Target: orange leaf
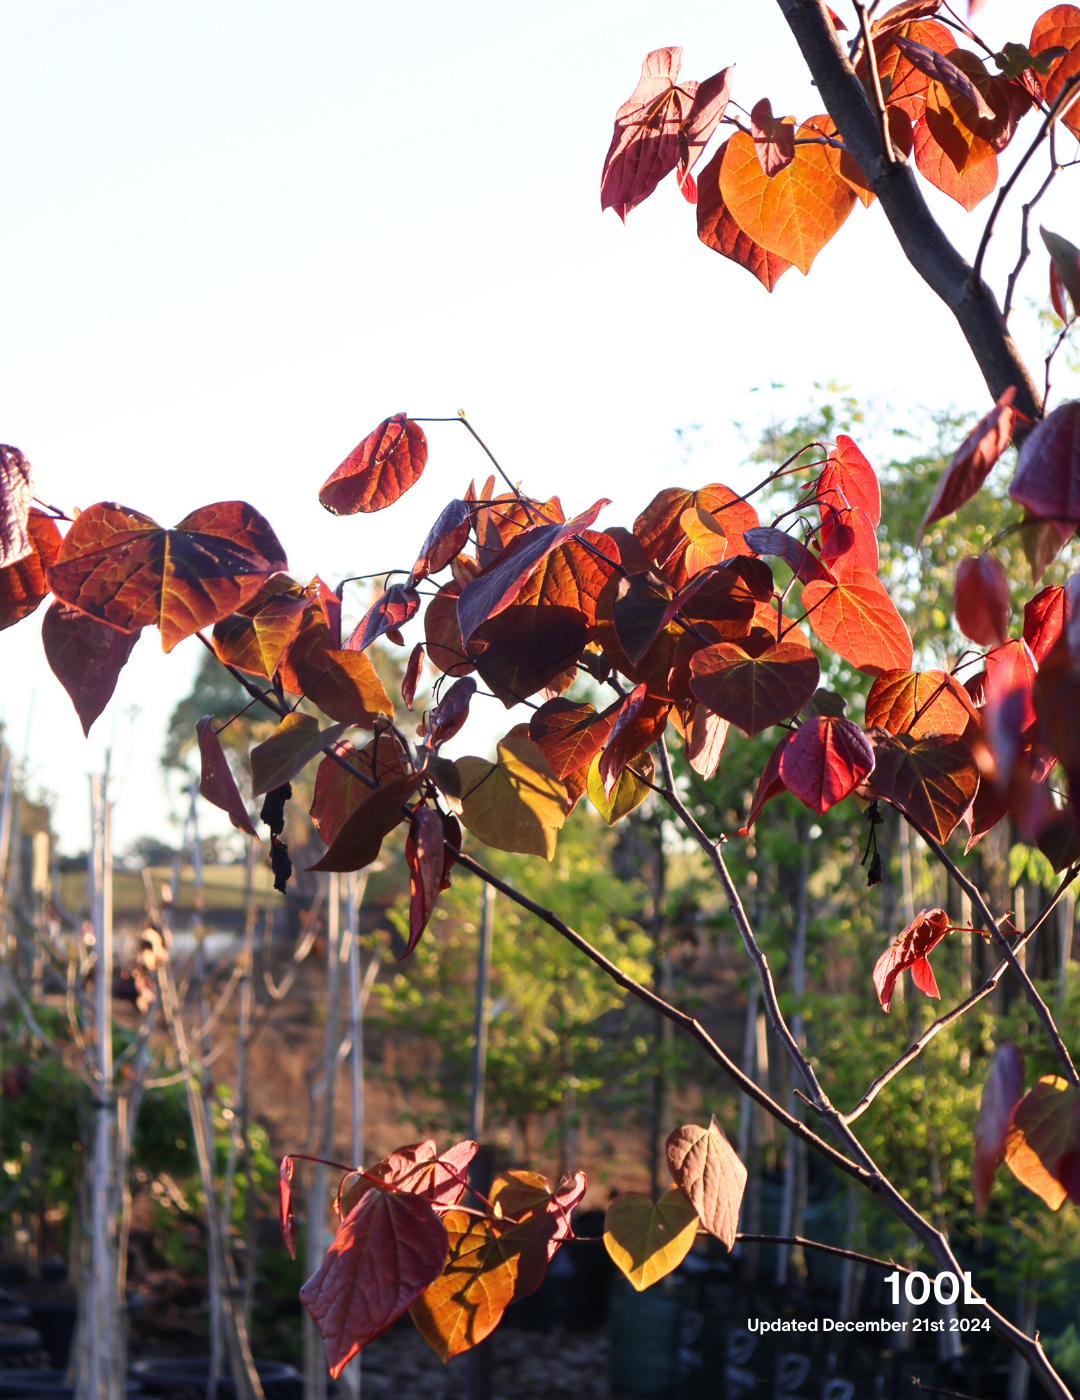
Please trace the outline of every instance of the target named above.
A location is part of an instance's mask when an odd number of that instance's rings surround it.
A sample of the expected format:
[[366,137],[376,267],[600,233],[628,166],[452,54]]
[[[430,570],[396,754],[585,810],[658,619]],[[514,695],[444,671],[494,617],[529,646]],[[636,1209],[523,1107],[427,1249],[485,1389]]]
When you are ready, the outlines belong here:
[[512,1222],[473,1217],[460,1210],[449,1210],[441,1217],[449,1240],[449,1253],[444,1269],[413,1304],[409,1312],[418,1330],[443,1362],[478,1344],[494,1330],[520,1285],[523,1292],[534,1291],[526,1286],[539,1274],[535,1289],[547,1266],[546,1242]]
[[234,613],[215,624],[212,635],[215,653],[223,663],[267,679],[272,677],[285,651],[299,630],[310,601],[307,590],[298,590],[273,597],[255,614]]
[[190,514],[170,531],[162,528],[146,515],[109,503],[95,504],[80,514],[65,537],[47,578],[56,597],[105,623],[129,632],[151,624],[160,627],[163,650],[169,652],[182,639],[242,608],[257,595],[270,575],[287,567],[284,551],[266,520],[244,501],[214,503]]
[[772,725],[791,718],[813,694],[820,677],[819,663],[812,653],[795,643],[782,642],[771,645],[759,657],[752,657],[741,647],[733,643],[720,643],[697,652],[691,664],[691,690],[695,698],[751,736]]
[[867,727],[880,727],[892,734],[906,733],[916,740],[933,733],[961,736],[973,718],[978,723],[978,713],[963,687],[955,678],[940,671],[917,672],[900,669],[883,672],[875,680],[866,699],[865,720]]
[[[1080,72],[1080,8],[1070,4],[1061,4],[1052,7],[1036,20],[1028,46],[1030,52],[1034,57],[1051,48],[1064,48],[1069,52],[1053,59],[1046,76],[1042,78],[1042,85],[1048,104],[1055,102],[1068,80]],[[1070,104],[1063,120],[1077,133],[1080,129],[1080,97]]]
[[1022,1184],[1039,1196],[1051,1210],[1058,1210],[1068,1194],[1058,1177],[1062,1158],[1076,1151],[1078,1091],[1057,1075],[1042,1076],[1015,1108],[1005,1144],[1005,1161],[1010,1170]]
[[[998,164],[992,139],[986,133],[994,123],[982,121],[973,105],[966,98],[937,81],[932,81],[927,91],[925,109],[915,126],[913,150],[918,169],[932,184],[958,202],[969,212],[996,187],[998,175]],[[952,55],[955,60],[962,51],[955,50]]]
[[385,420],[357,446],[326,481],[319,492],[320,503],[334,515],[376,512],[393,503],[419,479],[427,460],[427,441],[421,427],[401,413]]
[[[695,491],[679,488],[666,488],[657,494],[635,521],[633,532],[651,562],[658,566],[672,587],[680,590],[692,574],[686,563],[686,553],[692,542],[680,522],[686,510],[698,507],[715,516],[727,539],[727,547],[722,557],[729,560],[736,555],[748,555],[752,552],[742,539],[743,530],[759,525],[758,513],[750,504],[738,498],[730,488],[721,484],[712,484]],[[623,560],[628,568],[634,567]]]
[[[794,264],[806,275],[816,255],[840,228],[857,200],[849,184],[834,170],[821,144],[797,145],[793,162],[770,179],[761,167],[753,137],[738,131],[728,141],[719,173],[719,188],[722,199],[734,220],[754,242]],[[812,138],[821,134],[815,123],[828,118],[813,118],[798,128],[798,136]]]
[[719,174],[727,141],[718,150],[698,177],[697,223],[698,237],[706,246],[740,265],[753,274],[770,293],[780,277],[793,264],[765,249],[741,229],[724,204],[719,187]]
[[868,460],[849,436],[841,434],[836,438],[835,451],[829,457],[818,478],[815,490],[815,497],[823,513],[829,510],[860,509],[865,512],[872,526],[880,525],[881,513],[880,487],[876,473]]
[[[914,124],[922,115],[931,79],[910,61],[895,42],[896,37],[905,37],[944,54],[950,53],[955,47],[954,34],[937,20],[915,16],[899,23],[892,21],[887,13],[878,23],[874,45],[880,79],[887,94],[887,105],[902,108]],[[867,77],[865,57],[860,62],[857,72],[865,81]],[[902,8],[897,6],[897,19]]]
[[615,715],[622,702],[617,702],[599,716],[592,704],[578,703],[558,697],[547,702],[534,713],[530,722],[529,734],[549,762],[556,777],[562,781],[569,774],[589,765],[603,747],[615,721]]
[[850,577],[833,584],[822,581],[804,585],[801,605],[808,612],[810,625],[823,643],[859,669],[875,676],[889,670],[909,669],[912,658],[912,643],[907,627],[877,576],[868,570],[852,569]]

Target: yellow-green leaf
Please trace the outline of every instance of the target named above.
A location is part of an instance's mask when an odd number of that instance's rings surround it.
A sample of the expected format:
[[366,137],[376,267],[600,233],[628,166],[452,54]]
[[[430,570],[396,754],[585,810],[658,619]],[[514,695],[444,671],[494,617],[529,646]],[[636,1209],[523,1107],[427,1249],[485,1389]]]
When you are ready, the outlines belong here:
[[462,822],[477,838],[492,847],[510,852],[538,855],[552,861],[556,847],[557,833],[565,822],[568,797],[566,788],[558,779],[538,746],[526,737],[511,733],[498,744],[496,763],[470,756],[457,761],[461,782]]
[[1064,1153],[1075,1147],[1074,1115],[1079,1095],[1063,1078],[1051,1075],[1042,1077],[1017,1105],[1006,1140],[1005,1163],[1020,1182],[1037,1195],[1053,1210],[1058,1210],[1068,1194],[1057,1178],[1058,1165]]
[[[603,781],[599,773],[600,755],[596,755],[588,771],[587,788],[589,799],[608,825],[612,826],[643,802],[651,790],[647,783],[641,781],[629,767],[623,770],[611,792],[610,800],[605,794]],[[655,766],[651,754],[644,754],[633,760],[633,767],[651,782],[654,776]]]
[[693,1245],[699,1222],[697,1211],[681,1189],[675,1187],[654,1203],[642,1194],[630,1192],[619,1195],[608,1206],[605,1219],[604,1244],[611,1258],[637,1291],[642,1291],[675,1269],[682,1261]]
[[269,737],[250,751],[250,762],[254,795],[262,794],[289,782],[326,746],[337,742],[351,725],[342,722],[321,730],[315,717],[295,711],[285,717]]

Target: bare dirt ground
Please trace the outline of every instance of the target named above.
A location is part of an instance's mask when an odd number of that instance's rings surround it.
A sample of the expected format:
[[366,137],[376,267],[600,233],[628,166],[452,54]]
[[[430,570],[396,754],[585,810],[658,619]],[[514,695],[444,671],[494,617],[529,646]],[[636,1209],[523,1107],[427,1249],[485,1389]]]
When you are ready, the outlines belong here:
[[[546,1400],[550,1397],[572,1397],[576,1400],[599,1400],[607,1397],[607,1333],[568,1333],[559,1329],[544,1334],[503,1329],[491,1337],[491,1400]],[[368,1400],[374,1397],[402,1400],[421,1395],[427,1400],[464,1400],[468,1394],[470,1357],[464,1354],[444,1366],[412,1326],[398,1327],[369,1345],[363,1352],[361,1394]]]

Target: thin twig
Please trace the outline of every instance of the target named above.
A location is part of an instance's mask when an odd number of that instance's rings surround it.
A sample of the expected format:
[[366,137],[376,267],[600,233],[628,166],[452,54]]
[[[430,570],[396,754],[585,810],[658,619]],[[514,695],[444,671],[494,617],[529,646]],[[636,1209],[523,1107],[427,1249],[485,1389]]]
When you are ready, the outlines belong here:
[[858,0],[854,0],[855,8],[858,14],[871,81],[883,149],[889,164],[896,164],[897,158],[892,142],[886,106],[881,86],[876,53],[870,35],[868,9]]
[[1041,1022],[1065,1076],[1071,1085],[1080,1088],[1080,1077],[1053,1018],[1052,1014],[991,913],[978,889],[960,870],[942,846],[917,823],[905,815],[906,819],[924,840],[963,891],[968,894],[973,907],[1000,947],[1009,966],[1023,987],[1026,995]]
[[807,1239],[799,1235],[784,1236],[748,1233],[738,1233],[735,1237],[736,1242],[780,1244],[812,1249],[842,1258],[871,1265],[885,1269],[894,1269],[903,1274],[909,1274],[913,1271],[891,1260],[885,1260],[859,1252]]
[[986,252],[995,227],[997,217],[1004,203],[1030,159],[1046,137],[1050,128],[1074,91],[1080,84],[1080,72],[1066,82],[1040,127],[1036,136],[1006,182],[1001,186],[983,231],[972,271],[973,281],[977,284],[982,281],[982,267]]
[[1050,135],[1051,168],[1043,183],[1033,198],[1022,206],[1020,253],[1017,261],[1008,278],[1002,314],[1007,321],[1010,314],[1017,280],[1030,254],[1029,238],[1030,216],[1031,211],[1042,198],[1057,175],[1064,168],[1056,159],[1056,128],[1053,128]]

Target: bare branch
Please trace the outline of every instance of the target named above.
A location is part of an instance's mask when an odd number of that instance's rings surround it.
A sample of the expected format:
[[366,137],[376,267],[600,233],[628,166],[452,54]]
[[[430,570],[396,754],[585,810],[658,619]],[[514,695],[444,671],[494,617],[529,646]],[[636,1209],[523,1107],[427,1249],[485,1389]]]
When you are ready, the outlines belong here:
[[877,118],[864,89],[838,39],[823,0],[777,0],[839,133],[877,196],[902,250],[917,272],[954,314],[995,399],[1012,384],[1017,390],[1016,406],[1033,421],[1041,417],[1042,405],[1038,390],[1012,339],[993,294],[972,272],[971,267],[947,238],[930,211],[907,160],[888,161]]

